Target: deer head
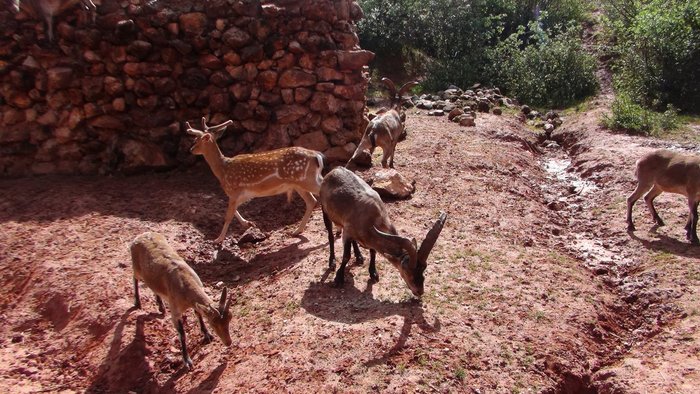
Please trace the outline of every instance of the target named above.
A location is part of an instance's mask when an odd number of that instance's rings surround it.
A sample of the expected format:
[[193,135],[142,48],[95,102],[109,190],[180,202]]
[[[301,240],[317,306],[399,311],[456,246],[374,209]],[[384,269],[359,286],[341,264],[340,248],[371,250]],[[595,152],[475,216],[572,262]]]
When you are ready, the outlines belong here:
[[408,90],[418,85],[418,81],[411,81],[404,84],[401,88],[397,90],[395,85],[393,81],[388,78],[384,77],[381,81],[389,91],[391,95],[391,107],[398,110],[402,109],[403,103],[409,100],[403,96]]
[[208,126],[206,123],[206,118],[202,116],[202,130],[196,129],[190,126],[189,122],[185,122],[187,128],[185,132],[196,137],[195,141],[191,149],[191,153],[200,155],[204,155],[204,146],[208,144],[215,144],[218,139],[220,138],[224,130],[234,121],[229,120],[218,125],[212,126]]
[[427,267],[427,260],[444,225],[447,215],[445,212],[441,212],[437,220],[427,234],[418,249],[416,239],[409,239],[401,236],[385,233],[375,229],[380,236],[390,243],[400,246],[403,251],[400,255],[384,255],[394,266],[398,268],[401,276],[404,281],[416,297],[421,297],[424,292],[424,272]]

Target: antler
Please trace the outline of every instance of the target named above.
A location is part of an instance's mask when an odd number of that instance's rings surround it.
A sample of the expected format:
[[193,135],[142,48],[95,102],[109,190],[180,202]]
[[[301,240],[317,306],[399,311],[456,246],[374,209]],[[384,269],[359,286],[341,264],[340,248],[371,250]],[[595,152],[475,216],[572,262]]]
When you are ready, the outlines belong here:
[[393,81],[388,78],[384,77],[383,77],[381,81],[390,91],[391,95],[394,96],[396,95],[397,91],[396,87]]
[[441,211],[439,217],[431,229],[426,236],[421,245],[417,253],[418,266],[424,268],[425,270],[427,259],[443,227],[446,220],[447,214]]
[[190,122],[185,122],[187,129],[186,128],[187,133],[195,136],[200,137],[205,133],[209,133],[214,135],[218,137],[217,133],[223,130],[234,122],[232,120],[228,120],[218,125],[210,126],[206,125],[206,118],[203,116],[201,120],[202,124],[202,130],[195,129],[188,123]]
[[399,90],[398,95],[399,97],[403,97],[403,94],[413,87],[418,85],[418,82],[416,81],[410,81],[403,85]]

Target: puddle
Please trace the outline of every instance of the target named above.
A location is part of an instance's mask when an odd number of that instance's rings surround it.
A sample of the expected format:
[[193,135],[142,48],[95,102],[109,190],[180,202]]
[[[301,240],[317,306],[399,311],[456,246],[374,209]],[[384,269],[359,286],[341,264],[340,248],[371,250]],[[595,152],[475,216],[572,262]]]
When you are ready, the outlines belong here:
[[545,158],[541,164],[549,176],[559,182],[567,184],[572,194],[586,194],[597,190],[598,188],[594,183],[583,179],[574,171],[570,171],[571,165],[571,160],[567,158],[563,158],[549,157],[550,158]]

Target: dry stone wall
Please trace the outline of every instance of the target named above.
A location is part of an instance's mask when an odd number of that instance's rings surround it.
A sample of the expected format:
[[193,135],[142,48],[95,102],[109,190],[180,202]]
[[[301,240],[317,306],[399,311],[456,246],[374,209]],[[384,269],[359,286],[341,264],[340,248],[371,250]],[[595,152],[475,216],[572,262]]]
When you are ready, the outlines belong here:
[[94,17],[77,5],[54,17],[54,40],[49,42],[46,24],[28,8],[18,13],[5,6],[0,11],[0,175],[127,172],[148,168],[166,168],[196,160],[188,151],[192,141],[184,132],[184,120],[199,125],[203,115],[212,123],[235,120],[219,144],[226,155],[297,145],[323,151],[330,160],[345,160],[351,155],[362,133],[367,83],[366,66],[374,55],[359,48],[355,24],[363,15],[359,5],[353,0],[241,0],[182,1],[102,0]]

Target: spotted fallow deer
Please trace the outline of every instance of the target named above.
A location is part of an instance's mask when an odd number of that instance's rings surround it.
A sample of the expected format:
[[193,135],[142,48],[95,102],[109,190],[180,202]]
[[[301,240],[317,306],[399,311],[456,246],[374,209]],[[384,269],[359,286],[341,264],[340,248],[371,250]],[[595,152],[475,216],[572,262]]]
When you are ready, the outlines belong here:
[[329,261],[329,268],[335,268],[333,222],[342,228],[343,254],[341,265],[337,271],[334,282],[337,287],[344,283],[344,271],[350,256],[351,244],[354,249],[356,257],[359,257],[359,250],[354,243],[355,242],[370,250],[369,276],[374,281],[379,281],[379,276],[376,270],[375,261],[376,252],[382,254],[399,272],[403,280],[416,297],[421,297],[424,291],[424,272],[427,267],[427,259],[445,223],[447,214],[442,211],[419,247],[415,240],[400,236],[389,218],[387,210],[379,195],[365,182],[351,171],[343,167],[336,167],[324,177],[320,192],[320,197],[324,221],[328,234],[330,252]]
[[53,41],[53,18],[79,3],[87,10],[91,13],[93,23],[96,17],[96,6],[92,0],[13,0],[16,11],[24,11],[36,18],[43,17],[47,25],[49,41]]
[[202,118],[202,130],[194,129],[186,122],[187,132],[196,137],[191,153],[198,155],[203,155],[228,197],[229,202],[224,225],[221,233],[215,242],[222,243],[226,235],[230,223],[234,216],[243,227],[249,227],[253,224],[242,217],[237,209],[243,203],[253,198],[269,196],[296,191],[306,203],[306,211],[298,227],[292,234],[297,235],[303,232],[317,201],[314,195],[318,195],[321,186],[324,157],[320,152],[300,147],[291,147],[253,154],[242,154],[226,158],[221,152],[216,141],[222,134],[226,127],[233,123],[230,120],[215,126],[207,126],[205,118]]
[[220,299],[218,304],[212,301],[210,297],[205,293],[202,282],[196,273],[177,253],[168,243],[163,235],[153,232],[146,232],[136,237],[130,246],[133,270],[134,296],[134,307],[141,308],[138,282],[141,281],[156,294],[156,301],[161,313],[165,313],[163,299],[167,303],[170,310],[171,320],[179,335],[183,360],[188,369],[192,369],[192,362],[187,351],[185,334],[182,317],[187,310],[194,309],[195,313],[198,318],[205,342],[211,342],[212,338],[204,323],[203,316],[223,343],[228,347],[232,342],[229,331],[229,324],[232,318],[229,308],[230,300],[227,296],[227,288],[223,288]]
[[382,166],[385,168],[389,167],[394,168],[394,151],[401,135],[404,131],[405,114],[403,105],[406,100],[403,96],[405,92],[418,84],[418,82],[414,81],[404,84],[401,88],[397,90],[394,82],[387,78],[381,80],[390,92],[390,108],[383,108],[378,111],[377,116],[370,121],[357,148],[346,166],[356,159],[359,154],[367,149],[371,154],[377,146],[382,148]]
[[689,216],[685,227],[687,240],[694,244],[700,244],[697,234],[698,211],[698,205],[700,201],[700,157],[687,155],[677,152],[662,149],[649,153],[637,161],[635,174],[638,182],[637,187],[627,199],[627,215],[628,231],[635,231],[632,216],[632,209],[636,201],[645,193],[644,199],[652,218],[659,227],[665,224],[654,207],[653,200],[663,192],[686,195],[689,212]]

